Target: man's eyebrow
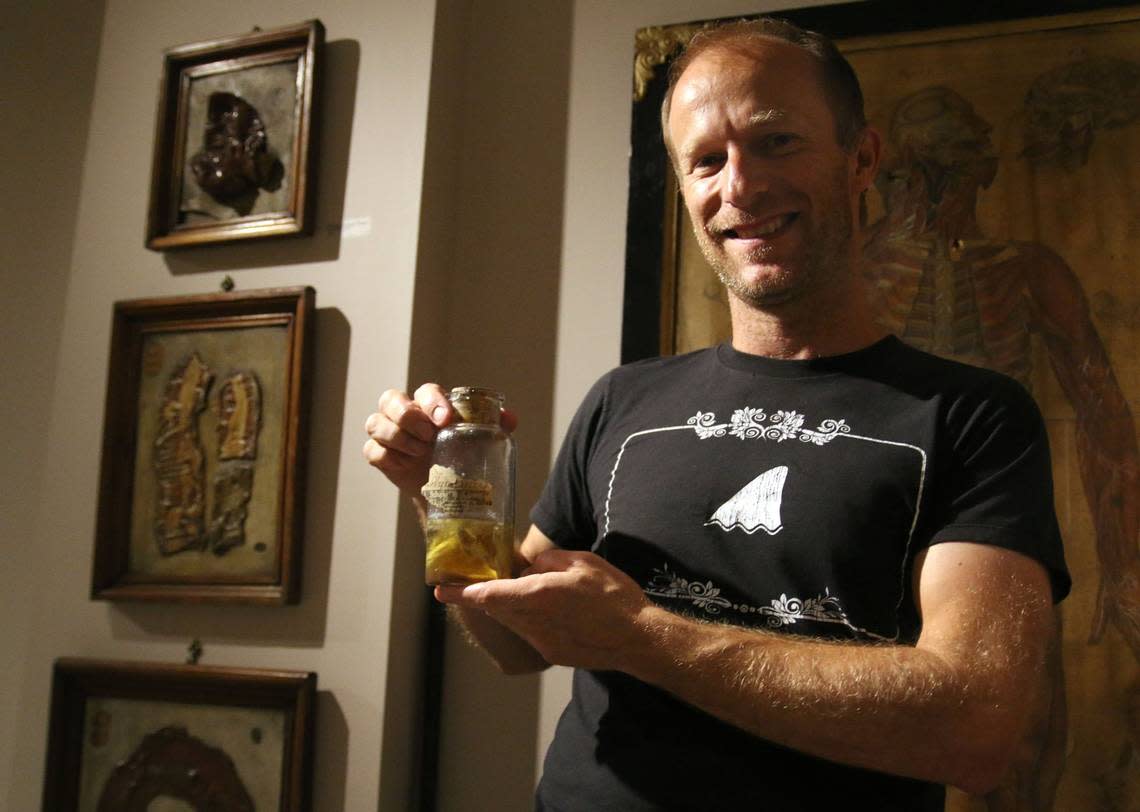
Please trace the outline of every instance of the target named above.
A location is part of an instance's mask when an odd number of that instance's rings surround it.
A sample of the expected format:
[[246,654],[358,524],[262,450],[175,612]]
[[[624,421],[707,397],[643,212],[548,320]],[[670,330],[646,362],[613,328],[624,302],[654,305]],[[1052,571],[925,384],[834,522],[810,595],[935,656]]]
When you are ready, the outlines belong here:
[[748,125],[760,125],[774,122],[782,120],[787,117],[785,111],[777,109],[766,109],[768,110],[759,111],[749,116]]
[[[788,117],[787,111],[780,109],[771,108],[753,113],[747,118],[747,127],[753,127],[760,126],[784,120]],[[698,145],[689,144],[684,146],[678,145],[676,149],[678,159],[686,162],[691,160],[703,151]]]

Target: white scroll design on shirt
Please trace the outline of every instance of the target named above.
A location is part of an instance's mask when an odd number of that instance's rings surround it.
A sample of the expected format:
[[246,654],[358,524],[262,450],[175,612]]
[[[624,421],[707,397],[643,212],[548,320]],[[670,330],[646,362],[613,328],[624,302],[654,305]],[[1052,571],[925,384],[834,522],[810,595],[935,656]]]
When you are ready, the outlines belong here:
[[844,420],[825,419],[815,430],[803,428],[805,416],[793,410],[779,410],[769,415],[761,408],[745,407],[734,411],[728,423],[717,423],[714,413],[699,411],[686,422],[693,428],[700,439],[730,435],[742,440],[759,438],[781,442],[789,438],[824,446],[838,435],[850,433],[851,429]]
[[841,625],[860,635],[880,640],[891,639],[855,625],[849,620],[839,600],[825,587],[824,592],[816,597],[803,599],[782,594],[765,606],[755,606],[744,603],[735,603],[722,595],[721,590],[710,581],[691,581],[676,574],[667,565],[660,569],[655,569],[647,585],[642,588],[647,595],[667,599],[684,601],[712,616],[719,615],[723,609],[730,609],[741,614],[761,616],[768,627],[775,629],[806,621]]

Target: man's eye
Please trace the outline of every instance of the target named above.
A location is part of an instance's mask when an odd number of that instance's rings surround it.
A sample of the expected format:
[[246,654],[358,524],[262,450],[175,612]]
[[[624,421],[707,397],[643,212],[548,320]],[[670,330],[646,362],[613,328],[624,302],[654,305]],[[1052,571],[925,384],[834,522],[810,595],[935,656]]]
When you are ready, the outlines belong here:
[[716,154],[710,154],[699,157],[693,163],[694,168],[705,168],[718,166],[722,163],[724,159],[722,155]]
[[764,138],[762,144],[763,148],[770,151],[784,151],[793,147],[798,141],[797,137],[791,133],[773,133]]

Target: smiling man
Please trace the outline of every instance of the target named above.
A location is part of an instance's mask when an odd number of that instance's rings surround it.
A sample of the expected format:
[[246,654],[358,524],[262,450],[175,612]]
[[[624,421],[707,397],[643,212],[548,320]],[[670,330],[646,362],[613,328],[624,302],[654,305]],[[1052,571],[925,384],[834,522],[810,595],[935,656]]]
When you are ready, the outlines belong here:
[[[833,116],[820,94],[812,55],[793,47],[741,53],[710,53],[683,71],[683,79],[674,89],[665,120],[675,164],[700,245],[721,280],[743,305],[756,307],[780,303],[818,289],[829,277],[844,282],[843,268],[850,261],[852,218],[848,206],[851,197],[847,153],[835,142]],[[753,90],[765,74],[789,77],[759,99]],[[867,144],[862,159],[870,162],[877,144]]]
[[[765,20],[715,28],[700,34],[674,66],[662,114],[668,148],[701,246],[730,293],[733,341],[695,353],[631,364],[602,376],[580,406],[520,548],[519,577],[473,585],[439,587],[436,593],[507,673],[560,664],[576,667],[572,700],[560,721],[536,796],[538,810],[614,810],[846,808],[885,810],[942,810],[945,783],[983,794],[998,785],[1031,719],[1052,627],[1052,604],[1070,588],[1052,503],[1048,447],[1041,418],[1027,393],[1009,378],[913,351],[875,326],[861,288],[857,208],[878,167],[881,139],[863,120],[861,96],[852,70],[827,40],[784,23]],[[365,457],[417,501],[434,433],[452,417],[440,387],[429,383],[410,396],[390,389],[366,422]]]
[[[859,196],[873,181],[880,153],[879,134],[865,125],[858,83],[845,61],[825,62],[823,41],[801,36],[804,46],[786,42],[760,47],[742,31],[725,28],[699,38],[673,66],[674,82],[663,106],[662,123],[669,151],[702,251],[727,289],[734,325],[778,307],[778,320],[765,320],[771,327],[787,321],[790,310],[801,310],[822,320],[834,313],[845,312],[862,301],[857,275],[850,272],[858,258],[858,243],[853,237]],[[864,313],[848,314],[841,324],[831,325],[843,344],[859,348],[881,336]],[[771,21],[767,28],[796,37],[797,33]],[[751,330],[734,329],[734,336],[746,341]],[[822,347],[815,354],[829,354],[846,349]],[[797,321],[793,328],[808,335],[807,325]]]

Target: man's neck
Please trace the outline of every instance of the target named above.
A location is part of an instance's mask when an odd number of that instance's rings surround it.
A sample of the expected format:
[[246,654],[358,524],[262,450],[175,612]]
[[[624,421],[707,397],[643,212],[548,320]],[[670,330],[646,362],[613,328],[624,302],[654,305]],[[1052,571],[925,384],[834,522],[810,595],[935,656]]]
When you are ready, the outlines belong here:
[[762,309],[745,303],[730,295],[729,300],[732,323],[732,346],[740,352],[784,360],[819,358],[845,354],[867,347],[886,336],[887,332],[874,321],[861,290],[858,295],[851,297],[842,308],[821,307],[817,301],[814,307],[799,307],[791,302]]

